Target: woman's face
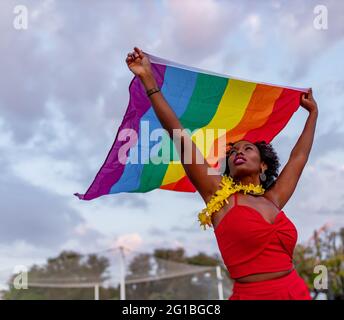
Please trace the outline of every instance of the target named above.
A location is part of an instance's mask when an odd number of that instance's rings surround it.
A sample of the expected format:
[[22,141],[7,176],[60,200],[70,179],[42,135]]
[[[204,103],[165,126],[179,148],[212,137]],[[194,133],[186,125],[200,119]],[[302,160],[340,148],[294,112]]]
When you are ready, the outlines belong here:
[[230,172],[231,177],[235,178],[239,178],[245,176],[255,174],[259,174],[261,170],[262,164],[259,150],[257,146],[250,142],[245,140],[237,142],[232,146],[228,152],[228,164]]

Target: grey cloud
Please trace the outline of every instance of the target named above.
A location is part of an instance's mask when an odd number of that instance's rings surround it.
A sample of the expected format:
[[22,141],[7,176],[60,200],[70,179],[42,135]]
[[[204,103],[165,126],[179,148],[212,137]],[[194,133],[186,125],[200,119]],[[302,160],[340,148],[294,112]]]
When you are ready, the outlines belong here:
[[[317,60],[344,37],[344,25],[341,20],[344,10],[344,3],[333,0],[318,1],[312,0],[300,2],[296,0],[286,1],[247,1],[236,3],[235,13],[240,17],[240,21],[229,19],[228,26],[231,27],[234,20],[235,30],[241,37],[241,41],[248,42],[243,50],[241,42],[238,47],[236,41],[228,38],[232,51],[244,57],[251,72],[258,74],[274,65],[269,62],[270,46],[276,47],[275,43],[280,43],[281,56],[276,52],[279,62],[278,69],[273,72],[289,82],[302,81],[316,65]],[[327,6],[328,12],[328,30],[317,30],[314,26],[313,22],[316,16],[313,9],[319,4]],[[251,30],[246,24],[248,18],[253,16],[257,18],[257,26]],[[225,13],[232,11],[233,7],[226,7],[221,3]],[[231,68],[231,61],[225,58],[224,63],[228,63]],[[329,65],[335,61],[328,61]],[[223,25],[219,30],[224,30]]]
[[339,215],[343,215],[344,213],[343,207],[344,203],[340,203],[342,204],[338,206],[334,209],[330,209],[327,207],[321,207],[316,209],[315,212],[315,213],[323,215],[332,215],[330,214]]
[[160,237],[166,236],[166,230],[156,227],[152,227],[148,229],[148,232],[151,236]]
[[0,178],[0,192],[1,196],[0,209],[1,220],[0,229],[0,241],[3,243],[11,243],[17,240],[22,240],[39,247],[57,247],[62,243],[73,237],[73,231],[76,226],[84,221],[77,212],[68,207],[65,203],[63,197],[51,194],[43,189],[32,186],[21,180],[13,176],[4,173]]
[[156,54],[181,63],[197,67],[205,60],[211,56],[216,54],[222,50],[231,34],[236,30],[236,25],[240,23],[240,16],[245,10],[243,6],[226,1],[190,1],[186,2],[182,5],[177,1],[170,0],[166,2],[165,10],[167,11],[166,18],[162,23],[160,29],[160,41],[154,47]]
[[[121,117],[127,104],[124,92],[128,90],[128,85],[132,75],[125,65],[126,50],[131,50],[133,45],[142,43],[149,34],[149,30],[138,35],[135,26],[141,25],[145,17],[153,16],[156,9],[147,3],[146,7],[151,10],[143,17],[137,14],[143,5],[138,2],[129,3],[106,1],[89,5],[82,5],[77,1],[47,1],[37,2],[23,1],[22,4],[27,5],[30,14],[29,27],[26,31],[15,30],[12,25],[14,2],[7,1],[1,4],[3,21],[0,25],[0,33],[2,40],[0,47],[3,68],[0,80],[0,104],[3,116],[12,127],[16,141],[25,141],[31,137],[39,121],[46,113],[47,104],[54,100],[69,120],[82,132],[97,133],[89,127],[90,122],[99,129],[108,115],[119,118]],[[100,114],[98,126],[95,122],[95,113]],[[36,11],[40,12],[36,19],[31,16]],[[101,99],[105,104],[101,107],[96,105]]]
[[170,228],[170,232],[178,232],[184,234],[191,234],[189,233],[199,234],[200,231],[202,231],[200,225],[199,227],[199,223],[197,221],[197,216],[196,213],[193,217],[195,222],[192,225],[184,226],[179,225],[173,226]]
[[[324,35],[318,33],[322,40],[303,43],[300,33],[294,31],[296,27],[288,26],[287,14],[291,14],[298,23],[297,28],[303,30],[312,20],[315,0],[306,4],[296,1],[288,2],[288,9],[282,1],[278,10],[269,3],[245,2],[235,5],[224,2],[206,2],[212,4],[206,18],[201,13],[206,9],[190,10],[177,9],[174,1],[166,2],[173,9],[164,21],[160,20],[161,15],[156,14],[160,8],[152,3],[105,1],[96,4],[80,6],[79,1],[44,1],[37,3],[21,1],[29,7],[29,13],[40,9],[40,15],[31,21],[28,30],[19,32],[12,27],[13,13],[13,2],[7,1],[1,3],[0,35],[3,40],[0,46],[4,76],[0,76],[0,105],[2,109],[2,115],[12,127],[17,141],[27,141],[35,131],[40,119],[46,115],[47,104],[53,101],[79,133],[86,138],[93,138],[104,125],[108,125],[109,118],[120,120],[127,105],[128,92],[127,88],[132,75],[125,65],[124,58],[133,45],[140,45],[144,48],[152,45],[157,54],[185,63],[196,65],[204,59],[218,52],[243,19],[252,13],[260,13],[263,23],[262,30],[270,30],[271,24],[282,34],[286,34],[286,40],[294,50],[295,65],[291,63],[291,71],[285,76],[302,76],[310,60],[342,36],[342,25],[338,16],[342,5],[331,1],[324,2],[329,8],[331,25]],[[240,49],[234,47],[224,62],[230,67],[241,55]],[[258,51],[252,57],[251,66],[262,68],[264,51]],[[143,25],[145,21],[151,21],[147,28],[142,28],[137,33],[137,27]],[[161,42],[155,46],[151,43],[160,38]],[[99,106],[99,101],[103,101],[103,105]]]
[[[191,217],[184,220],[187,222],[194,221],[194,223],[186,225],[180,224],[182,225],[174,225],[167,229],[164,229],[154,226],[148,229],[148,233],[152,236],[159,237],[164,237],[168,234],[174,234],[179,233],[183,235],[184,234],[188,234],[192,233],[197,234],[200,232],[200,228],[197,221],[197,214],[193,212],[193,215],[189,214],[187,215]],[[195,220],[190,220],[193,219]]]
[[[339,126],[338,125],[335,129],[326,131],[326,132],[321,134],[317,134],[314,138],[312,147],[308,162],[309,164],[314,163],[319,159],[328,156],[335,151],[343,151],[344,132],[338,130]],[[297,142],[298,138],[291,138],[287,136],[278,136],[273,140],[272,144],[278,154],[281,163],[285,163],[289,158],[290,153]],[[282,165],[280,169],[282,171]],[[301,134],[303,127],[300,133]]]
[[138,194],[132,193],[121,193],[117,194],[111,194],[102,196],[100,201],[104,201],[107,205],[111,206],[112,203],[115,207],[122,206],[128,206],[133,208],[137,208],[142,210],[146,210],[149,206],[149,202],[145,199],[144,195],[137,193]]
[[335,151],[344,150],[343,144],[344,138],[344,132],[341,132],[336,130],[332,130],[325,133],[317,137],[316,138],[311,152],[311,156],[312,160],[316,160],[322,157],[326,157],[326,156],[330,155],[331,152]]
[[[326,0],[321,2],[314,0],[301,2],[296,0],[287,2],[279,1],[280,9],[270,11],[265,16],[266,22],[273,25],[278,34],[281,41],[285,42],[292,55],[290,61],[287,61],[288,68],[284,70],[284,75],[293,81],[303,79],[314,65],[314,61],[329,50],[329,48],[339,41],[344,38],[344,26],[341,18],[344,11],[344,3],[332,0]],[[313,23],[316,16],[313,9],[320,4],[326,6],[328,11],[328,30],[317,30]],[[334,63],[334,61],[329,61],[329,63]]]
[[[269,31],[273,26],[275,31],[290,47],[292,54],[285,77],[302,79],[314,59],[340,39],[344,33],[340,12],[343,5],[339,2],[327,1],[330,15],[329,30],[305,42],[297,30],[302,30],[312,23],[314,2],[302,3],[295,1],[280,4],[280,9],[270,10],[272,6],[255,1],[242,2],[234,5],[226,1],[219,1],[221,12],[215,15],[219,20],[204,20],[202,16],[190,11],[193,17],[192,26],[186,19],[188,15],[180,16],[174,13],[166,22],[158,12],[162,7],[151,2],[104,1],[88,3],[64,0],[52,1],[50,7],[42,5],[50,1],[33,2],[25,0],[20,2],[29,6],[29,12],[39,9],[41,13],[36,20],[30,20],[28,31],[18,32],[12,28],[13,10],[13,1],[2,1],[0,5],[0,52],[2,59],[2,73],[0,77],[0,105],[1,115],[14,133],[15,143],[20,144],[27,142],[39,131],[44,139],[35,146],[55,158],[77,163],[82,174],[79,178],[85,190],[74,190],[83,193],[90,184],[110,148],[128,101],[128,87],[132,75],[125,65],[124,60],[128,50],[137,45],[156,55],[195,66],[220,51],[234,32],[240,31],[241,21],[251,13],[259,13],[262,18],[262,32]],[[56,245],[69,237],[74,227],[83,221],[78,214],[63,204],[64,199],[10,177],[3,176],[1,190],[5,200],[0,205],[3,222],[0,228],[1,240],[9,242],[22,237],[31,243]],[[41,121],[49,117],[49,104],[62,113],[66,126],[64,130],[72,132],[69,142],[49,151],[47,144],[58,139],[58,133],[51,128],[49,120],[42,128]],[[252,50],[245,56],[245,49],[237,47],[233,42],[233,48],[224,56],[225,69],[234,67],[241,59],[250,60],[249,67],[258,64],[262,69],[265,50]],[[339,147],[344,134],[329,131],[315,140],[311,156],[311,161]],[[127,194],[103,196],[101,201],[147,209],[149,203],[143,195]],[[296,140],[281,136],[276,146],[282,159],[286,160]],[[190,227],[176,226],[170,230],[183,233],[200,232],[196,222]],[[285,14],[291,14],[298,23],[298,27],[288,26]],[[196,221],[196,211],[189,216]],[[342,92],[340,83],[335,92]],[[15,202],[18,208],[10,207]],[[180,197],[191,197],[182,193]],[[21,222],[15,229],[16,222]]]

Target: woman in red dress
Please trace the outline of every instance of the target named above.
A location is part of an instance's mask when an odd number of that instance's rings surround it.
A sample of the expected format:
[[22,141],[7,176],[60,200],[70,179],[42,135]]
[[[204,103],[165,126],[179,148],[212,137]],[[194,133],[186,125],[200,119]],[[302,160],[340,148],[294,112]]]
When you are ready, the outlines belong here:
[[[148,93],[154,110],[164,129],[181,143],[180,158],[186,173],[208,207],[216,198],[222,188],[235,186],[235,192],[230,192],[229,196],[221,202],[221,206],[209,216],[223,260],[234,282],[233,292],[229,300],[254,300],[263,299],[310,300],[311,296],[306,284],[296,271],[292,261],[294,248],[297,241],[297,230],[282,209],[291,197],[306,164],[312,147],[318,114],[318,108],[311,91],[302,95],[300,103],[309,113],[304,129],[292,151],[288,161],[280,174],[278,174],[279,160],[271,145],[262,141],[251,141],[241,140],[230,144],[226,159],[225,175],[209,175],[207,171],[210,167],[206,160],[202,163],[196,162],[201,153],[188,135],[183,133],[181,123],[159,89],[153,75],[149,58],[136,46],[133,52],[128,53],[126,60],[128,67],[141,81]],[[192,163],[183,163],[185,152],[190,152],[192,156]],[[174,129],[180,129],[180,136],[172,135]]]

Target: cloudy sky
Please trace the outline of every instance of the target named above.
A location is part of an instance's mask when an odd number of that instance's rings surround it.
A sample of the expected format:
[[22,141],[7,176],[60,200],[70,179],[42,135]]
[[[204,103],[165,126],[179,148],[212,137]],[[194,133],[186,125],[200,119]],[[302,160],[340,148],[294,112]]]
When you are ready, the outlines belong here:
[[[198,226],[197,215],[204,205],[199,194],[185,194],[159,190],[143,194],[121,194],[105,196],[91,201],[79,201],[72,193],[85,192],[104,160],[111,146],[128,103],[128,87],[133,75],[125,64],[126,55],[135,45],[151,54],[191,66],[253,80],[300,87],[312,87],[319,106],[319,114],[313,149],[297,188],[284,210],[299,229],[299,242],[305,242],[316,229],[329,222],[334,230],[344,225],[344,130],[342,126],[344,119],[344,63],[342,55],[344,48],[343,2],[326,0],[321,2],[328,11],[327,29],[318,29],[314,23],[317,15],[314,10],[319,1],[223,1],[217,0],[113,1],[51,0],[33,1],[2,0],[0,4],[0,162],[2,170],[0,177],[0,271],[10,269],[17,265],[29,265],[55,255],[63,249],[73,249],[83,252],[100,251],[107,248],[124,245],[135,250],[151,252],[154,248],[184,246],[190,255],[202,250],[208,253],[219,252],[212,229],[204,231]],[[271,142],[280,156],[282,168],[303,129],[308,112],[300,107],[285,129]],[[20,4],[28,9],[28,29],[15,29],[15,7]]]

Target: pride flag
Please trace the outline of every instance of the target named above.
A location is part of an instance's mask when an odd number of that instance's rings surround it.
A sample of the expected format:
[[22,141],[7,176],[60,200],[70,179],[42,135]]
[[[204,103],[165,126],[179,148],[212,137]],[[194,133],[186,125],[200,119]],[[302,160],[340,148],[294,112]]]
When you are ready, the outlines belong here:
[[[244,139],[250,141],[264,140],[269,143],[286,125],[300,104],[300,95],[308,89],[295,88],[248,81],[225,75],[183,65],[145,53],[149,56],[156,81],[162,93],[180,120],[183,127],[189,129],[191,137],[210,164],[215,167],[224,156],[221,144]],[[166,133],[157,138],[154,134],[161,126],[143,86],[139,78],[133,77],[129,87],[130,97],[128,106],[114,142],[105,161],[85,194],[74,194],[84,200],[90,200],[103,195],[124,192],[147,192],[158,188],[168,190],[190,192],[196,192],[194,187],[186,175],[173,142]],[[171,151],[162,156],[163,150]]]

